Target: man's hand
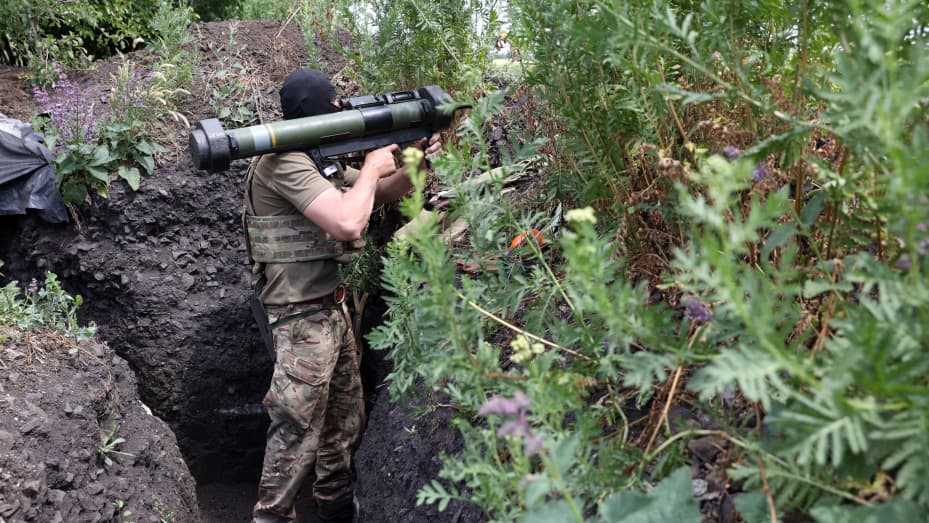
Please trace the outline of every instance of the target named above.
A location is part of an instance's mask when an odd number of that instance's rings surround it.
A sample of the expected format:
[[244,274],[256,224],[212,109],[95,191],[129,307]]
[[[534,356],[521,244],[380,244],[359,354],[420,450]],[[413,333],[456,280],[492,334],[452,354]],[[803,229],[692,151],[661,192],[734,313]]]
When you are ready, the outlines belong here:
[[418,148],[424,150],[424,165],[421,166],[422,169],[426,169],[428,165],[428,161],[434,156],[442,151],[442,143],[440,134],[436,133],[430,137],[428,141],[424,138],[419,140],[415,145]]
[[442,151],[442,147],[441,138],[440,134],[436,133],[430,137],[428,144],[424,151],[426,158],[430,158],[435,155]]
[[[423,162],[419,165],[420,170],[428,170],[430,166],[429,162],[431,158],[442,151],[441,135],[435,132],[429,139],[423,138],[412,145],[424,151]],[[405,169],[400,170],[405,176],[406,172]]]
[[397,168],[395,157],[395,153],[399,151],[399,145],[393,144],[372,151],[366,154],[363,166],[361,171],[373,171],[379,179],[389,176],[395,172]]

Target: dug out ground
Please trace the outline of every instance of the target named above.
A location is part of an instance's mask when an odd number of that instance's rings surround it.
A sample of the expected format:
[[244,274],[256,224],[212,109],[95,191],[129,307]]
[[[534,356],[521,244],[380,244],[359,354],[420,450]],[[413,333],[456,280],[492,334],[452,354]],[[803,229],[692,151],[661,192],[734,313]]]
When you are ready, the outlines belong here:
[[[260,341],[247,304],[251,287],[240,221],[244,161],[235,162],[229,171],[211,174],[195,170],[186,152],[186,129],[179,127],[174,130],[174,143],[136,193],[119,181],[113,183],[109,200],[98,197],[77,209],[70,223],[52,226],[33,216],[0,216],[0,258],[5,281],[43,280],[45,272],[57,273],[65,290],[85,298],[78,317],[99,327],[98,340],[79,346],[55,336],[0,335],[0,521],[247,521],[254,498],[268,419],[260,404],[271,375],[271,361]],[[441,453],[454,455],[461,445],[445,420],[452,414],[441,410],[413,419],[406,408],[393,404],[380,387],[390,367],[383,354],[367,351],[363,365],[370,420],[357,459],[363,513],[367,522],[482,521],[479,508],[453,503],[441,514],[432,506],[416,506],[417,489],[438,474]],[[246,68],[255,109],[267,122],[279,118],[277,90],[286,73],[308,62],[302,33],[296,26],[270,21],[239,22],[234,29],[236,59]],[[230,49],[231,25],[214,22],[192,27],[200,55],[199,82],[185,104],[189,121],[215,117],[202,79],[229,63],[230,57],[216,50]],[[28,122],[36,108],[20,69],[0,65],[0,114]],[[349,42],[316,41],[327,71],[344,94],[357,94],[335,45]],[[87,94],[105,89],[120,60],[99,61],[91,72],[72,75],[71,79]],[[375,228],[389,229],[398,226],[394,211],[380,210]],[[377,323],[383,310],[376,298],[365,312],[365,328]],[[301,520],[312,521],[312,502],[303,497]],[[128,58],[145,64],[145,50],[129,54]]]

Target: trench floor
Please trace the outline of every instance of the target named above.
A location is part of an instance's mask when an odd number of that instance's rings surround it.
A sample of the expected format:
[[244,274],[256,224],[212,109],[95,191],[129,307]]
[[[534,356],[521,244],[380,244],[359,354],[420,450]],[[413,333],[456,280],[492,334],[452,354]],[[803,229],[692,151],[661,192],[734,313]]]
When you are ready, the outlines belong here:
[[[257,484],[251,482],[229,483],[217,483],[198,486],[197,491],[202,523],[247,523],[251,520],[252,510],[257,498]],[[305,488],[298,497],[297,506],[298,517],[294,523],[320,523],[315,514],[315,505]]]

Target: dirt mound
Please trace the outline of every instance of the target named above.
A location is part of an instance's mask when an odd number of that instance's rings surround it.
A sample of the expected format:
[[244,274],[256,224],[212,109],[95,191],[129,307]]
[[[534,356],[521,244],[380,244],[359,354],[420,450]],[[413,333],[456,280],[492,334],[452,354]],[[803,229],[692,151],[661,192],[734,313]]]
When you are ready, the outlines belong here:
[[193,521],[198,513],[194,482],[182,458],[171,429],[139,401],[136,380],[125,361],[105,345],[95,341],[78,342],[55,333],[31,333],[0,326],[0,363],[4,376],[0,383],[0,519],[10,522]]
[[[227,173],[196,172],[186,151],[181,147],[160,158],[155,172],[142,180],[141,188],[135,193],[119,180],[111,186],[111,199],[98,198],[80,208],[79,222],[55,227],[32,216],[0,217],[0,256],[6,276],[22,281],[43,277],[45,270],[58,274],[66,291],[83,296],[85,303],[78,312],[81,322],[95,321],[101,339],[127,362],[137,377],[141,400],[173,429],[186,463],[199,485],[226,483],[232,488],[212,490],[202,518],[208,521],[246,520],[255,496],[268,423],[261,401],[270,380],[272,365],[259,337],[247,305],[251,276],[244,260],[244,243],[240,220],[243,175],[247,161],[236,161]],[[371,413],[357,468],[364,488],[362,502],[367,521],[480,521],[479,509],[472,506],[466,514],[457,504],[439,517],[433,507],[415,507],[415,492],[434,476],[439,452],[454,454],[461,444],[443,418],[410,420],[377,388],[389,370],[382,354],[369,353],[364,362],[365,384]],[[238,60],[250,71],[251,86],[258,95],[257,112],[270,122],[280,117],[277,89],[286,74],[308,61],[299,27],[268,21],[200,24],[193,29],[202,58],[202,74],[228,65],[228,56],[214,50],[227,48],[233,31]],[[186,112],[191,122],[214,116],[207,92],[194,92]],[[80,89],[95,92],[108,80],[113,61],[99,64],[98,74],[75,75]],[[315,42],[330,75],[345,70],[344,61],[328,42]],[[24,119],[34,108],[6,103],[29,103],[27,98],[0,99],[0,111]],[[165,505],[175,512],[175,522],[198,521],[181,513],[186,501],[165,498]],[[99,435],[70,417],[62,422],[68,433]],[[88,505],[111,505],[110,490],[95,490]],[[16,75],[0,66],[0,92],[15,92],[4,84]],[[344,94],[356,94],[349,81],[340,73],[335,80]],[[413,437],[404,429],[417,424],[430,426]],[[53,390],[39,382],[34,390],[48,395]],[[233,517],[223,510],[240,506]],[[370,320],[379,321],[372,306]]]

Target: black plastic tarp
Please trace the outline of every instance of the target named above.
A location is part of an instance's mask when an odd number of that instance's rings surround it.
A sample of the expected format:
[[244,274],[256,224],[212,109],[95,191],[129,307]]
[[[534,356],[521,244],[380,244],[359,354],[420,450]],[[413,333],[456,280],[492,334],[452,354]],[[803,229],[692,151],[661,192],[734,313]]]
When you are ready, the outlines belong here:
[[0,112],[0,215],[26,214],[27,209],[36,210],[39,217],[48,222],[59,223],[68,221],[68,214],[61,196],[56,186],[51,152],[45,147],[43,137],[34,131],[30,125],[14,119],[7,118]]

